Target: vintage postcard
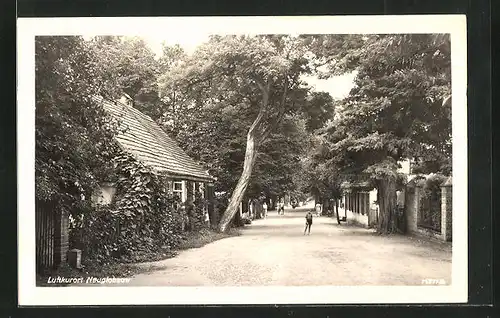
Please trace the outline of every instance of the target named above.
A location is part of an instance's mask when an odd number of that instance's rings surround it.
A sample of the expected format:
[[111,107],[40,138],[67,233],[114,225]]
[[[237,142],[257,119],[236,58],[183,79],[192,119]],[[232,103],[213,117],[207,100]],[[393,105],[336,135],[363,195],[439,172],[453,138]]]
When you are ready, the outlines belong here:
[[51,18],[19,18],[18,23],[18,55],[19,305],[243,304],[374,304],[467,302],[467,71],[465,14],[394,16]]

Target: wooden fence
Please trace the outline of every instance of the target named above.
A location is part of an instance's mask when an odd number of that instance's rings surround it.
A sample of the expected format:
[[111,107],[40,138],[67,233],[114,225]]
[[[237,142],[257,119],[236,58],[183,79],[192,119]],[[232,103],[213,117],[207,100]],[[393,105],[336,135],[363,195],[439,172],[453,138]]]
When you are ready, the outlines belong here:
[[69,219],[68,215],[57,210],[55,204],[51,203],[37,201],[35,207],[35,225],[36,247],[36,265],[37,271],[54,268],[58,266],[66,261],[69,244]]
[[52,204],[36,202],[36,258],[37,270],[40,270],[44,268],[50,268],[54,267],[55,236],[56,234],[56,219]]

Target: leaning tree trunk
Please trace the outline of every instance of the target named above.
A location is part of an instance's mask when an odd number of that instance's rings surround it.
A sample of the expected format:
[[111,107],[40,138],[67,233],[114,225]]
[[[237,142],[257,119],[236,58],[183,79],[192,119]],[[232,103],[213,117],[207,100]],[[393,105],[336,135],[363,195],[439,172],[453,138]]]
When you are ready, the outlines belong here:
[[239,205],[244,196],[246,190],[248,186],[253,168],[256,160],[257,154],[257,148],[255,132],[254,130],[250,130],[247,136],[247,142],[246,151],[242,175],[241,175],[239,180],[232,194],[229,204],[221,218],[219,224],[219,231],[223,232],[227,230],[227,228],[234,216],[237,211],[238,211]]
[[285,113],[285,101],[287,92],[288,80],[287,75],[285,75],[284,82],[284,89],[278,111],[278,114],[275,119],[274,125],[269,123],[265,124],[265,121],[268,120],[269,113],[267,108],[270,94],[271,84],[270,80],[266,86],[257,80],[256,82],[262,92],[263,96],[262,106],[257,117],[252,124],[248,132],[246,150],[242,174],[231,196],[229,204],[219,222],[219,231],[223,232],[227,230],[230,223],[235,214],[248,186],[253,168],[257,157],[257,150],[259,146],[267,137],[273,128],[279,124]]
[[379,220],[377,228],[378,232],[384,234],[392,233],[397,232],[397,228],[395,211],[396,203],[396,183],[394,179],[389,177],[390,178],[383,180],[379,180],[377,189],[379,196],[379,206],[380,210],[379,215]]

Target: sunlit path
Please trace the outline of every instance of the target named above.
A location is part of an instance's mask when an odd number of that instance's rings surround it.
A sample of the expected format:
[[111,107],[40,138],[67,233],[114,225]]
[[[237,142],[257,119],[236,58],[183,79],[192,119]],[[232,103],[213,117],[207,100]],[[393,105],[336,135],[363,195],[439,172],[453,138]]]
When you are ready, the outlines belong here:
[[200,248],[183,251],[175,258],[153,263],[165,269],[138,275],[132,278],[130,285],[181,286],[209,285],[214,286],[303,285],[420,285],[423,279],[443,279],[450,283],[451,263],[451,248],[410,238],[398,236],[385,237],[376,235],[370,230],[344,225],[337,225],[335,218],[324,217],[315,217],[310,236],[303,234],[306,209],[298,208],[294,210],[287,209],[284,216],[279,216],[272,210],[266,220],[257,220],[242,230],[242,235],[217,241]]

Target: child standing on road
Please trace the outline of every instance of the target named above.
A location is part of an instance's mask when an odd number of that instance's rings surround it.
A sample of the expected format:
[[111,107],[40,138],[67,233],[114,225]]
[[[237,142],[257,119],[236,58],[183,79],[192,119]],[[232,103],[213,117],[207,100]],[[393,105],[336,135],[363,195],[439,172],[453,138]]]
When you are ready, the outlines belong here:
[[305,217],[306,219],[306,224],[304,232],[304,236],[306,233],[307,230],[309,236],[311,228],[311,227],[313,220],[313,215],[310,210],[306,215]]

